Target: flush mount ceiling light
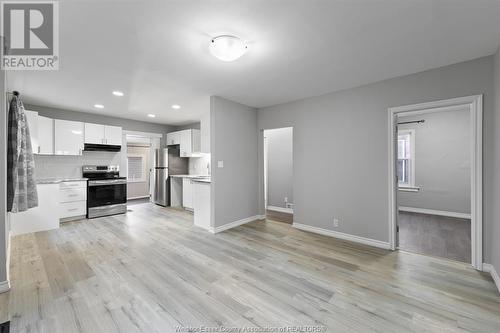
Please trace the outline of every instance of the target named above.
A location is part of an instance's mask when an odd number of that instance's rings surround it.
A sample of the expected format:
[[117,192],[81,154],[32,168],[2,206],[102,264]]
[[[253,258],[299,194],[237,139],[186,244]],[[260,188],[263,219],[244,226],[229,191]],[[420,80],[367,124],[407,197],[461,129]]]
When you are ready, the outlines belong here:
[[172,108],[177,110],[181,108],[181,106],[176,104],[174,104],[171,106]]
[[239,58],[248,50],[248,46],[239,38],[235,36],[229,35],[221,35],[216,37],[212,38],[209,49],[212,55],[221,60],[228,62],[233,61]]
[[94,104],[94,108],[101,109],[103,109],[105,107],[101,104]]
[[119,91],[116,90],[111,93],[114,95],[120,97],[124,96],[124,93],[120,91]]
[[151,118],[155,118],[157,116],[154,114],[148,114],[147,116]]

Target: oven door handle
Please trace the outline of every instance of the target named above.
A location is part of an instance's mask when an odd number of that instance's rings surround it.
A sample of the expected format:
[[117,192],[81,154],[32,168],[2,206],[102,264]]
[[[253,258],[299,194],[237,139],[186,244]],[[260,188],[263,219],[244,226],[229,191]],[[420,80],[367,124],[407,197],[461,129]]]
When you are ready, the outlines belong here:
[[89,181],[89,187],[95,186],[112,185],[116,185],[127,184],[127,181],[125,180],[102,180],[100,181]]

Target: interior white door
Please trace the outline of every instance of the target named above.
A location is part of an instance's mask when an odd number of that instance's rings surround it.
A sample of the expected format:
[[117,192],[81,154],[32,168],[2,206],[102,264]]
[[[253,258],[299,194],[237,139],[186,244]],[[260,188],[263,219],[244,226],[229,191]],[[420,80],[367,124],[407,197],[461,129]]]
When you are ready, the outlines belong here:
[[393,122],[395,125],[393,129],[394,133],[394,137],[395,139],[393,143],[395,153],[395,157],[393,161],[392,161],[395,172],[394,173],[395,178],[394,182],[395,186],[392,190],[393,190],[394,200],[395,204],[393,208],[393,213],[395,217],[395,229],[394,233],[395,247],[398,248],[399,246],[399,223],[398,188],[398,177],[397,173],[398,161],[398,125],[397,127],[398,120],[398,116],[394,114],[393,118]]
[[80,122],[71,121],[55,119],[54,123],[55,129],[55,155],[81,155],[83,150],[84,142],[84,123]]
[[39,132],[44,134],[39,136],[39,154],[52,155],[54,154],[54,120],[48,117],[38,116],[38,128]]
[[105,134],[105,126],[100,124],[85,123],[85,143],[92,144],[104,144]]
[[104,138],[105,140],[105,144],[112,145],[117,145],[121,146],[122,144],[122,128],[117,126],[110,126],[106,125],[105,128],[105,134]]

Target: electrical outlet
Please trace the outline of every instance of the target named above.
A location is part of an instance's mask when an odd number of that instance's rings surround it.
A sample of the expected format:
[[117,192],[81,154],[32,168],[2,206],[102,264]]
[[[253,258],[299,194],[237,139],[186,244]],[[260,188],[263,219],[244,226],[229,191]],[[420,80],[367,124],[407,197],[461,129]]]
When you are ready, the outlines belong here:
[[339,219],[335,218],[334,217],[333,222],[334,227],[338,227],[339,225]]
[[223,168],[224,166],[224,161],[223,160],[219,160],[217,164],[218,168]]

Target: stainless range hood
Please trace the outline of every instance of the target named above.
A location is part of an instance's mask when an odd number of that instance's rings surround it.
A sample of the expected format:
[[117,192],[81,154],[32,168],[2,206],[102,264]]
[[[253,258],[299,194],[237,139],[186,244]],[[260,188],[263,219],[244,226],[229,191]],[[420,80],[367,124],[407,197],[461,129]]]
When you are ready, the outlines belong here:
[[95,144],[84,143],[84,151],[102,151],[113,152],[117,152],[121,151],[121,146],[119,145],[96,144]]

